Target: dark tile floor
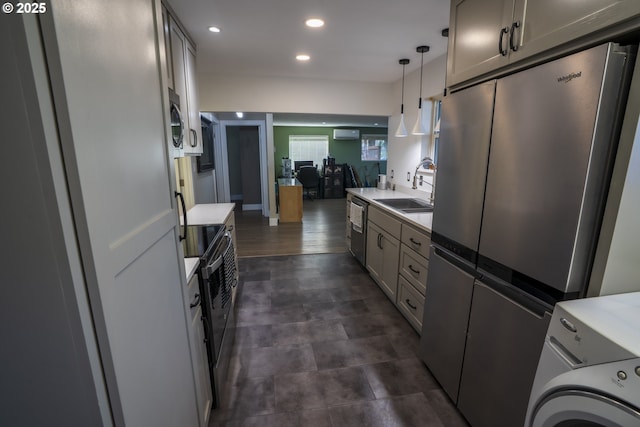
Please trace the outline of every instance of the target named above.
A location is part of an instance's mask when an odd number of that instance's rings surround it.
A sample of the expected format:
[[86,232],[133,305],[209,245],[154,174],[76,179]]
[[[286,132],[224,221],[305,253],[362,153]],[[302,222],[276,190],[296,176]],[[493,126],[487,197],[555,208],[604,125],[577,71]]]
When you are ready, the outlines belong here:
[[241,282],[237,306],[237,325],[234,352],[222,407],[213,411],[209,426],[305,426],[439,426],[452,427],[468,426],[416,354],[419,337],[359,264],[349,253],[253,258],[243,258],[239,260]]

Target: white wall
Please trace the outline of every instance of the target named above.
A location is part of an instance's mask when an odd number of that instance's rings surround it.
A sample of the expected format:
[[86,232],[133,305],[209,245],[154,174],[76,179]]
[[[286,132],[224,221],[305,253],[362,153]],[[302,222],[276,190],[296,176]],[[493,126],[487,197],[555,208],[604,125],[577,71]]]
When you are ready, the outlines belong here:
[[[400,120],[400,112],[402,88],[401,78],[393,86],[391,97],[393,104],[392,115],[389,120],[389,141],[387,171],[387,181],[401,191],[412,193],[420,197],[427,197],[431,190],[431,186],[425,184],[418,190],[411,190],[413,176],[416,166],[424,155],[423,149],[432,135],[416,136],[412,135],[402,138],[395,137],[395,132]],[[446,55],[443,55],[424,65],[423,69],[423,109],[429,109],[429,101],[424,100],[432,96],[441,95],[445,87],[446,65]],[[417,120],[420,76],[419,69],[405,76],[404,107],[404,114],[405,124],[409,133]],[[426,182],[431,182],[431,176],[425,176]],[[407,181],[408,172],[412,177]],[[429,111],[424,112],[429,118]]]
[[311,79],[217,75],[199,73],[198,80],[200,111],[229,111],[262,112],[279,113],[288,112],[311,113],[328,113],[358,115],[378,115],[387,116],[392,113],[392,106],[389,101],[393,88],[392,84]]

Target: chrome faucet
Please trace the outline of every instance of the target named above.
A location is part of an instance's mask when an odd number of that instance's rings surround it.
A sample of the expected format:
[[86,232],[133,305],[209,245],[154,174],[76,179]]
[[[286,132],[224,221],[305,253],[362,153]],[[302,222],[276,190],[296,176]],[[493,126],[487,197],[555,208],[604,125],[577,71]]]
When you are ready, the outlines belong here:
[[[434,181],[435,179],[435,174],[436,166],[434,163],[432,158],[428,157],[424,157],[417,165],[414,172],[412,189],[418,189],[417,183],[418,181],[417,177],[417,173],[421,166],[426,168],[434,170]],[[432,186],[432,190],[430,200],[431,204],[433,204],[433,195],[434,183],[426,183]]]

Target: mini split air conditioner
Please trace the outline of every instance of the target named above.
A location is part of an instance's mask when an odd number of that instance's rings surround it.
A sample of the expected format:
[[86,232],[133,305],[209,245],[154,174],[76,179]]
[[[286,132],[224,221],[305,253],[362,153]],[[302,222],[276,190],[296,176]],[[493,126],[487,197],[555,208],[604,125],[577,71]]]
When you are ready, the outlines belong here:
[[360,134],[359,130],[355,129],[334,129],[333,132],[333,139],[336,140],[349,140],[358,139],[360,138]]

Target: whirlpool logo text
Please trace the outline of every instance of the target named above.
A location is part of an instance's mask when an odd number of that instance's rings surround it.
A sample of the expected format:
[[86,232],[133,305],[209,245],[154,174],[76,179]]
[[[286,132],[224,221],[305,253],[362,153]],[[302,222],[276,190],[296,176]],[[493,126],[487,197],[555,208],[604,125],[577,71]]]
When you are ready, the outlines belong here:
[[582,72],[579,72],[575,73],[571,73],[557,78],[557,81],[560,83],[567,83],[576,78],[582,77],[581,76]]

